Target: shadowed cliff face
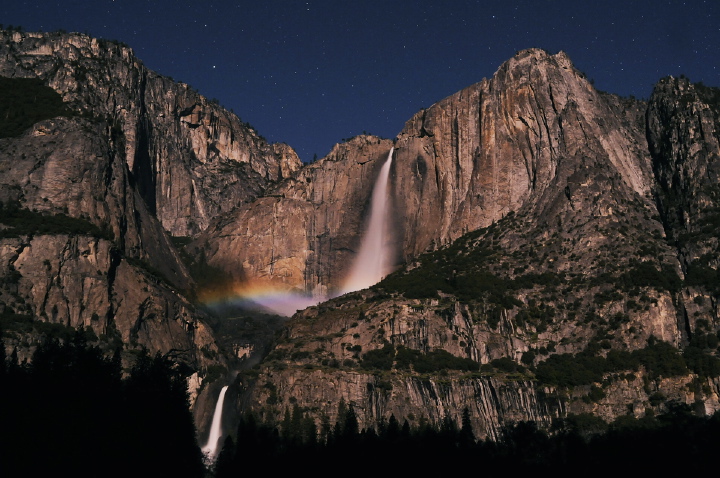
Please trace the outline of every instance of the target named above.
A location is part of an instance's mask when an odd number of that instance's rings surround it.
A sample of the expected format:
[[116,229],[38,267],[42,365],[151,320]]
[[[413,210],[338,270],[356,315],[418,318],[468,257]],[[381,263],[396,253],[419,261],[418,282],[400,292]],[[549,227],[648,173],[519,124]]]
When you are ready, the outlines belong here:
[[277,180],[288,176],[300,167],[300,162],[293,150],[285,145],[269,145],[251,128],[234,115],[207,100],[189,87],[146,69],[126,46],[77,34],[0,32],[0,75],[12,78],[38,77],[57,91],[74,114],[72,118],[56,118],[39,123],[21,137],[4,139],[0,152],[3,167],[0,200],[18,203],[22,207],[50,214],[60,213],[85,218],[113,235],[121,253],[146,264],[160,273],[179,290],[189,291],[193,283],[168,237],[195,234],[206,227],[212,217],[254,197]]
[[720,175],[720,137],[718,108],[720,99],[717,89],[692,84],[686,79],[667,78],[658,83],[649,102],[647,121],[650,150],[653,157],[653,166],[658,185],[657,189],[658,201],[666,228],[679,249],[685,267],[692,267],[691,263],[705,256],[701,263],[717,268],[717,261],[707,262],[707,255],[717,254],[718,248],[717,241],[718,211],[720,196],[717,186]]
[[[221,368],[227,364],[201,310],[187,299],[196,286],[170,237],[195,235],[207,227],[212,218],[258,196],[277,181],[292,175],[302,164],[290,146],[267,143],[253,128],[188,86],[146,69],[127,46],[74,33],[28,33],[0,31],[0,76],[11,78],[37,78],[54,90],[67,108],[63,117],[47,116],[26,130],[0,140],[0,198],[4,221],[10,221],[13,207],[29,218],[46,217],[55,227],[49,229],[42,224],[18,229],[0,224],[0,316],[8,330],[3,339],[10,351],[16,346],[21,359],[28,357],[45,331],[91,330],[111,353],[117,346],[128,352],[142,347],[172,358],[198,372],[190,382],[192,403],[201,403],[197,415],[201,427],[204,407],[213,410],[206,397],[194,401],[209,367]],[[123,358],[132,361],[133,355],[125,353]],[[213,390],[204,386],[205,395]],[[9,87],[21,87],[10,81]]]
[[[3,314],[20,316],[67,327],[91,330],[111,347],[142,347],[174,358],[200,370],[216,362],[200,351],[218,351],[212,332],[201,321],[203,316],[180,292],[192,289],[193,282],[166,234],[135,187],[136,182],[117,150],[123,139],[109,135],[105,126],[80,118],[56,118],[38,123],[20,137],[0,139],[0,199],[6,209],[14,206],[50,217],[83,218],[96,229],[83,231],[68,230],[44,231],[41,222],[37,230],[15,234],[4,229],[0,244],[0,301]],[[21,340],[10,335],[5,339],[21,349],[20,354],[28,352],[19,344],[35,338]]]
[[114,346],[139,347],[177,358],[203,373],[206,366],[224,362],[210,330],[202,322],[204,315],[183,296],[195,286],[169,237],[195,234],[206,227],[212,217],[256,196],[270,185],[298,169],[301,161],[287,145],[270,145],[249,126],[187,86],[147,70],[126,46],[80,34],[0,32],[0,75],[10,78],[38,78],[58,93],[71,113],[38,122],[23,133],[0,140],[0,200],[5,206],[57,218],[82,219],[97,227],[93,230],[44,232],[43,227],[15,234],[4,230],[0,245],[2,252],[0,300],[2,314],[77,328],[88,328]]
[[187,85],[159,75],[145,68],[128,47],[78,34],[42,34],[1,32],[0,51],[4,60],[0,63],[0,75],[8,77],[40,77],[56,90],[73,109],[106,124],[113,136],[122,138],[122,143],[116,145],[118,155],[126,163],[147,206],[169,233],[176,236],[193,235],[206,228],[211,218],[255,197],[271,183],[292,174],[302,164],[293,150],[285,145],[270,145],[238,117],[198,94]]
[[161,272],[180,289],[190,290],[192,281],[165,233],[136,188],[137,180],[129,171],[118,150],[124,143],[123,138],[109,135],[106,126],[77,118],[58,118],[38,123],[22,137],[0,140],[0,159],[5,167],[1,181],[0,199],[6,203],[17,201],[25,208],[48,213],[64,213],[72,217],[82,217],[107,230],[116,238],[119,249],[130,257],[145,261]]
[[720,280],[718,273],[720,250],[720,189],[718,185],[720,174],[720,90],[692,84],[686,79],[665,78],[657,84],[649,102],[647,117],[647,132],[657,184],[655,190],[659,212],[670,244],[674,247],[684,274],[686,287],[679,298],[678,311],[683,337],[689,339],[709,321],[709,331],[717,327]]

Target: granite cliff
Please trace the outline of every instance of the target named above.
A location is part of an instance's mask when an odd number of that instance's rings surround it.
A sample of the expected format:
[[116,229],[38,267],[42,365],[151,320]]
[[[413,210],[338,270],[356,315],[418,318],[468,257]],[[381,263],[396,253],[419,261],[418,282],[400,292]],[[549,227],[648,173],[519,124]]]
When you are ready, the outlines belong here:
[[357,249],[375,178],[392,145],[392,141],[370,136],[358,136],[345,143],[336,145],[326,157],[301,169],[291,178],[269,189],[265,195],[223,216],[196,239],[190,247],[194,255],[204,254],[211,265],[224,269],[239,282],[249,282],[256,286],[268,286],[326,295],[339,286]]
[[[507,424],[529,419],[549,428],[554,419],[587,412],[607,420],[662,412],[673,402],[692,405],[702,415],[720,409],[720,360],[718,356],[718,176],[720,97],[718,90],[671,77],[661,80],[647,102],[599,92],[562,52],[554,55],[535,49],[519,52],[489,77],[415,114],[393,141],[363,134],[337,146],[324,158],[303,167],[289,145],[269,145],[253,128],[188,86],[147,70],[126,46],[77,34],[0,32],[0,76],[14,80],[37,78],[68,110],[32,121],[21,132],[0,138],[0,195],[3,223],[0,238],[0,295],[6,347],[28,355],[38,334],[53,327],[89,330],[110,347],[147,348],[191,365],[196,390],[202,376],[218,375],[240,349],[264,351],[263,340],[219,344],[208,315],[197,304],[198,268],[231,279],[227,288],[253,284],[330,296],[338,289],[359,246],[375,179],[389,151],[394,148],[390,179],[393,238],[388,244],[397,258],[397,271],[372,288],[335,298],[297,313],[286,325],[261,364],[238,375],[227,397],[239,412],[253,410],[275,420],[296,406],[320,423],[335,420],[340,401],[353,406],[362,427],[371,427],[392,415],[415,424],[457,420],[467,408],[478,436],[498,438]],[[220,380],[196,397],[196,419],[204,431]]]
[[189,86],[158,74],[144,67],[129,48],[116,42],[101,40],[78,34],[43,34],[3,32],[1,76],[13,78],[37,77],[56,90],[73,110],[107,127],[118,156],[124,161],[150,211],[157,217],[164,229],[174,236],[191,236],[206,228],[210,218],[258,195],[268,184],[288,176],[302,165],[292,149],[283,144],[270,145],[253,129],[236,116],[196,92]]
[[[498,437],[503,427],[518,420],[533,420],[545,426],[570,414],[592,413],[610,421],[628,414],[636,417],[664,411],[668,403],[689,404],[702,414],[719,410],[716,222],[718,113],[717,90],[671,78],[660,81],[648,102],[598,92],[564,55],[528,49],[502,65],[494,75],[416,114],[396,138],[392,182],[398,252],[404,265],[371,290],[349,294],[296,314],[258,373],[239,378],[245,392],[238,406],[280,416],[284,408],[296,406],[333,422],[339,400],[353,405],[362,426],[372,426],[391,415],[408,419],[414,426],[426,419],[438,426],[446,413],[459,423],[462,410],[468,408],[480,436]],[[313,287],[315,278],[301,273],[295,283],[286,272],[284,282]],[[277,204],[291,201],[286,189]],[[390,146],[383,146],[374,159],[381,159]],[[311,223],[318,208],[307,208]],[[368,137],[354,140],[367,145]]]
[[[74,33],[32,33],[0,31],[0,76],[3,80],[3,130],[0,141],[0,197],[3,223],[0,238],[0,310],[3,319],[4,339],[9,354],[15,348],[21,360],[27,359],[41,337],[74,329],[86,330],[111,353],[117,346],[127,352],[123,357],[131,363],[134,349],[144,348],[188,365],[195,372],[190,383],[194,394],[209,370],[227,365],[204,313],[193,298],[197,285],[176,246],[181,238],[204,230],[212,217],[256,197],[276,181],[289,176],[302,165],[290,146],[267,143],[253,128],[188,86],[148,70],[127,46]],[[38,97],[52,104],[56,97],[63,107],[43,113]]]
[[[425,251],[453,241],[465,233],[486,226],[532,202],[537,209],[550,207],[542,199],[546,190],[564,189],[572,170],[585,168],[590,161],[607,163],[631,192],[647,200],[651,199],[652,170],[643,129],[643,107],[597,92],[562,52],[552,56],[540,50],[526,50],[504,64],[492,78],[469,87],[414,115],[396,138],[392,181],[396,238],[393,245],[400,262],[407,261]],[[328,156],[301,171],[297,176],[279,185],[266,197],[239,208],[205,233],[199,242],[204,244],[210,263],[226,268],[240,279],[269,281],[308,291],[334,290],[346,271],[347,256],[357,250],[361,228],[377,170],[392,145],[391,141],[362,136],[337,146]]]

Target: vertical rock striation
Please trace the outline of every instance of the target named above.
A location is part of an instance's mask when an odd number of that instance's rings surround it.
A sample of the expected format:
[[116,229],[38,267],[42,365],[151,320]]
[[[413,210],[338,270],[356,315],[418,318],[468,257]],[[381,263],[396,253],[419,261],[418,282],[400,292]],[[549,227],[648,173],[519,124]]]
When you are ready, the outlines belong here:
[[[562,52],[552,56],[541,50],[525,50],[501,66],[491,79],[481,81],[415,115],[396,139],[392,183],[399,253],[404,264],[395,275],[370,290],[348,295],[296,314],[256,377],[245,377],[241,406],[279,414],[293,402],[331,418],[340,399],[355,406],[362,426],[373,426],[391,415],[440,424],[445,413],[459,421],[463,407],[470,409],[475,431],[494,439],[505,424],[531,419],[544,426],[570,413],[591,413],[610,421],[631,411],[636,417],[665,411],[664,401],[683,403],[709,414],[719,409],[717,367],[718,237],[718,90],[675,79],[661,80],[648,103],[597,92]],[[664,366],[676,359],[679,368],[658,372],[650,360],[622,369],[558,386],[571,373],[556,364],[578,363],[586,357],[601,361],[641,356],[659,342],[674,350],[658,360]],[[463,361],[433,371],[430,360],[471,360],[483,366],[468,374]]]
[[151,213],[157,217],[166,231],[175,236],[193,235],[206,228],[211,218],[257,196],[271,183],[290,175],[302,165],[292,148],[280,145],[270,145],[250,127],[233,114],[199,94],[186,84],[176,82],[145,68],[128,47],[118,43],[96,39],[80,34],[0,32],[0,75],[8,77],[38,77],[54,88],[73,109],[107,125],[109,136],[123,142],[116,145],[118,156],[124,161]]
[[542,200],[545,189],[564,188],[568,176],[581,165],[582,158],[605,162],[616,170],[626,185],[640,195],[649,195],[651,179],[643,132],[628,127],[628,121],[614,104],[614,99],[596,91],[582,73],[578,72],[563,52],[554,55],[535,49],[522,51],[501,66],[492,78],[473,85],[416,114],[398,136],[394,185],[400,214],[404,225],[403,255],[406,260],[431,247],[451,242],[464,233],[487,226],[532,201],[543,208]]
[[293,174],[302,164],[289,145],[271,145],[237,117],[185,85],[146,69],[127,46],[74,33],[29,33],[0,31],[0,76],[11,78],[38,78],[60,95],[72,114],[40,121],[18,136],[0,139],[0,201],[6,206],[76,224],[69,219],[88,221],[96,229],[43,232],[42,228],[26,233],[4,232],[0,244],[2,252],[0,300],[2,312],[75,328],[89,328],[105,340],[131,349],[139,346],[181,360],[203,373],[206,366],[223,362],[210,329],[203,322],[204,315],[185,297],[195,285],[169,236],[191,236],[206,228],[213,217],[259,195],[272,184]]
[[688,287],[683,292],[679,315],[685,339],[698,332],[697,319],[718,323],[718,297],[720,293],[718,275],[720,248],[718,231],[720,227],[720,190],[717,185],[720,180],[720,93],[718,89],[690,83],[688,79],[667,77],[657,83],[649,102],[647,116],[648,139],[656,181],[655,192],[659,210],[668,238],[676,249]]

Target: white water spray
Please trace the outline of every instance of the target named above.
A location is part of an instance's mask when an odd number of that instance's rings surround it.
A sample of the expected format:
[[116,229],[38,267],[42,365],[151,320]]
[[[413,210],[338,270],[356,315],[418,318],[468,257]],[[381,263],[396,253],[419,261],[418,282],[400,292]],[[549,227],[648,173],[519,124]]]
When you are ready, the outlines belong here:
[[390,238],[387,222],[389,206],[388,187],[388,181],[394,148],[391,148],[386,161],[381,169],[372,194],[370,220],[366,231],[362,239],[360,250],[348,275],[340,291],[341,294],[363,289],[372,286],[381,280],[391,271],[393,256],[390,248],[387,243]]
[[224,399],[228,386],[224,386],[221,390],[215,409],[211,426],[210,435],[206,444],[202,449],[203,454],[205,454],[210,462],[214,460],[218,452],[219,441],[222,435],[222,415]]

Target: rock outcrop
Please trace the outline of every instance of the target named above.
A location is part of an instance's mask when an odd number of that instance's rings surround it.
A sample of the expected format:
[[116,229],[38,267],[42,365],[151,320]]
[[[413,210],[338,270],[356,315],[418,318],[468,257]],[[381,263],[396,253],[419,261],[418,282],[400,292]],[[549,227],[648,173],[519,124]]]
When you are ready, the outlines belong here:
[[[562,52],[553,56],[541,50],[526,50],[504,64],[493,77],[465,89],[416,114],[396,138],[391,182],[396,240],[392,245],[400,261],[406,261],[425,251],[453,241],[465,233],[488,225],[532,202],[536,208],[547,208],[544,192],[564,189],[572,172],[588,167],[589,163],[607,164],[629,192],[651,202],[652,168],[642,127],[643,109],[635,103],[622,104],[617,98],[597,92]],[[272,198],[264,197],[239,208],[202,237],[210,262],[226,269],[241,280],[269,282],[314,293],[337,289],[346,269],[348,253],[356,251],[373,182],[380,165],[392,143],[360,136],[349,143],[339,145],[327,156],[272,191]],[[377,144],[371,154],[367,144]]]
[[[40,121],[21,134],[0,139],[0,199],[5,222],[0,230],[0,314],[19,328],[26,322],[86,329],[129,350],[142,346],[193,366],[195,388],[210,367],[227,363],[201,313],[190,300],[196,284],[179,252],[228,273],[235,283],[331,296],[340,287],[360,243],[376,177],[391,148],[395,151],[390,180],[393,238],[388,244],[397,257],[398,270],[372,289],[349,294],[297,313],[260,367],[240,375],[228,395],[239,411],[254,409],[276,418],[296,404],[319,421],[334,419],[340,401],[353,405],[364,428],[391,416],[436,424],[469,410],[477,436],[498,438],[507,424],[529,419],[544,426],[570,413],[593,413],[608,421],[630,412],[635,416],[662,411],[669,400],[692,405],[702,414],[719,410],[718,308],[720,104],[719,90],[671,78],[660,81],[648,103],[596,91],[562,52],[555,55],[535,49],[520,52],[487,78],[415,114],[394,140],[362,135],[336,146],[327,157],[303,167],[289,145],[270,145],[247,124],[186,86],[146,69],[126,46],[77,34],[0,33],[0,76],[40,79],[60,95],[73,113]],[[206,421],[217,382],[193,398],[199,423]],[[23,228],[12,222],[20,215],[46,218],[53,228]],[[564,368],[588,362],[597,367],[567,378]],[[28,345],[28,335],[5,336],[7,345]]]
[[708,330],[714,329],[718,316],[718,296],[720,292],[718,271],[720,252],[719,236],[720,226],[720,191],[717,186],[720,176],[720,93],[718,89],[690,83],[686,78],[665,78],[658,83],[649,102],[647,118],[647,130],[657,184],[655,191],[659,210],[668,238],[675,248],[686,279],[686,286],[681,297],[682,306],[679,312],[683,334],[688,338],[701,320],[700,330],[708,323]]
[[189,290],[192,282],[186,269],[162,227],[149,209],[135,186],[135,180],[118,151],[124,145],[124,139],[110,136],[105,125],[78,118],[56,118],[38,123],[21,137],[0,140],[0,161],[3,165],[3,174],[0,180],[0,200],[7,204],[17,202],[24,208],[48,214],[62,213],[75,218],[85,218],[97,226],[107,230],[117,241],[118,248],[126,255],[146,262],[159,271],[180,289]]
[[[146,69],[127,46],[74,33],[32,33],[0,31],[0,76],[12,79],[37,78],[59,95],[68,110],[61,116],[47,116],[20,134],[4,135],[0,141],[0,196],[3,224],[0,236],[0,312],[12,332],[4,334],[6,345],[27,359],[40,330],[81,329],[92,331],[110,352],[117,346],[129,351],[143,347],[194,368],[194,394],[208,368],[226,364],[203,312],[189,300],[196,286],[171,237],[194,235],[206,228],[213,217],[259,195],[276,182],[293,174],[302,164],[290,146],[268,144],[253,128],[188,86]],[[20,216],[41,224],[16,227],[10,224]],[[9,87],[37,88],[24,84],[8,82]]]
[[58,92],[70,107],[98,122],[103,122],[108,129],[107,136],[115,141],[116,154],[124,161],[150,211],[170,234],[176,236],[193,235],[206,228],[211,218],[257,196],[270,184],[291,174],[302,165],[291,147],[270,145],[249,126],[234,115],[199,94],[186,84],[175,82],[144,67],[128,46],[79,34],[0,32],[0,77],[39,77]]
[[416,114],[398,136],[394,184],[399,214],[403,221],[403,258],[408,259],[434,245],[447,244],[466,232],[487,226],[530,202],[540,202],[546,189],[563,188],[564,177],[585,158],[607,163],[630,189],[641,196],[649,196],[652,177],[642,131],[628,127],[641,113],[634,107],[625,112],[615,104],[615,99],[597,92],[583,74],[577,71],[563,52],[553,55],[541,50],[524,50],[501,66],[493,77],[463,90]]
[[105,337],[115,345],[142,346],[200,369],[217,362],[205,356],[218,351],[212,331],[203,323],[192,304],[175,292],[171,286],[122,258],[112,242],[84,235],[61,235],[57,234],[2,240],[2,274],[5,286],[0,294],[6,307],[51,323],[82,330],[88,328],[97,336]]
[[[76,329],[92,331],[109,353],[118,347],[128,351],[141,347],[183,363],[196,371],[189,383],[199,427],[203,428],[205,397],[196,398],[201,386],[205,395],[213,391],[202,383],[209,367],[221,368],[226,364],[204,313],[188,300],[196,286],[170,237],[194,235],[207,227],[211,218],[259,195],[272,184],[293,174],[302,165],[292,148],[281,144],[271,145],[237,117],[185,85],[146,69],[127,46],[74,33],[28,33],[0,31],[0,76],[8,78],[38,78],[61,96],[69,111],[64,117],[49,117],[19,135],[0,139],[0,200],[7,213],[14,207],[35,219],[40,215],[70,226],[43,233],[43,227],[15,232],[11,227],[0,234],[0,310],[5,324],[4,343],[23,359],[29,358],[35,343],[45,333]],[[88,227],[74,230],[79,221],[86,221]],[[123,357],[132,361],[132,352]]]
[[291,178],[268,190],[266,194],[224,216],[194,242],[194,255],[204,251],[209,263],[230,273],[239,282],[247,281],[256,286],[272,286],[277,288],[326,295],[338,286],[345,276],[354,254],[358,249],[372,191],[378,171],[392,146],[392,141],[370,136],[359,136],[346,143],[335,146],[328,156],[304,168]]
[[[332,419],[334,407],[341,398],[355,407],[362,426],[373,426],[389,416],[423,418],[439,425],[444,412],[458,421],[464,407],[471,411],[474,429],[484,436],[496,437],[505,424],[528,419],[543,424],[569,413],[593,413],[609,421],[631,411],[635,416],[662,411],[667,402],[685,403],[708,415],[719,409],[718,390],[717,239],[719,231],[715,218],[718,111],[715,90],[672,79],[661,81],[648,103],[597,92],[563,55],[529,49],[503,64],[492,79],[480,82],[415,115],[396,139],[392,183],[399,250],[406,265],[371,290],[347,295],[295,315],[286,334],[262,365],[260,375],[242,378],[241,406],[279,414],[293,403]],[[614,371],[588,379],[568,379],[562,360],[579,363],[587,357]],[[658,371],[648,355],[668,352],[658,360],[679,365]],[[433,369],[428,362],[457,359],[454,365]],[[482,366],[468,373],[466,359]],[[708,367],[695,361],[700,354]]]

